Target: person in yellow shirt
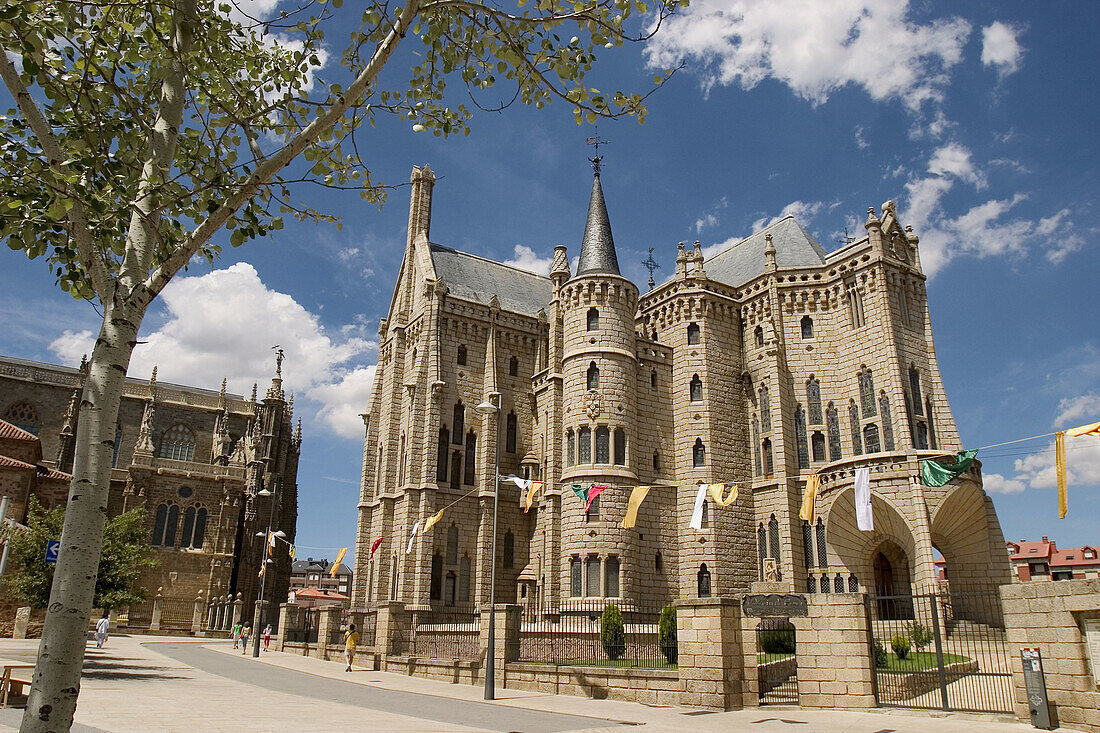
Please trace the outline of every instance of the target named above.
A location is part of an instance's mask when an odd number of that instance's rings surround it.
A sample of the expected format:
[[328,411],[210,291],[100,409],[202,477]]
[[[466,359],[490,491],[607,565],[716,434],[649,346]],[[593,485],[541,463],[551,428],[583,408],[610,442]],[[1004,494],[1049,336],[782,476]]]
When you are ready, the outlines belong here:
[[345,655],[347,663],[346,671],[351,672],[359,636],[355,624],[350,624],[344,635]]

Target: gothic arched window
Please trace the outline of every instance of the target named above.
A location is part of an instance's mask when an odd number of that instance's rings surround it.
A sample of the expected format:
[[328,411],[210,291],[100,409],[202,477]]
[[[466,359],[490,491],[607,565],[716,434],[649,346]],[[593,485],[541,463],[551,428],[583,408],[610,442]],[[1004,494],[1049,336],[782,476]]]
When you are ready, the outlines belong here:
[[687,330],[687,343],[690,345],[699,343],[700,332],[700,328],[698,324],[693,322],[688,325]]
[[767,385],[762,385],[759,390],[759,404],[761,424],[762,431],[766,433],[771,431],[770,407],[769,398],[769,391]]
[[204,543],[207,518],[208,513],[206,508],[200,506],[197,510],[194,527],[194,532],[191,541],[190,546],[195,549],[202,549]]
[[769,518],[768,532],[770,551],[770,557],[776,560],[777,565],[781,558],[779,543],[779,524],[777,519],[773,513]]
[[801,405],[797,405],[794,416],[795,428],[795,435],[798,464],[799,468],[807,468],[809,465],[809,456],[807,442],[807,432],[805,418],[805,414]]
[[448,471],[448,448],[450,441],[450,436],[449,431],[445,426],[440,428],[438,438],[436,482],[446,482]]
[[821,431],[815,431],[811,436],[811,446],[812,460],[815,462],[821,462],[826,460],[825,449],[825,437]]
[[658,385],[658,378],[656,370],[651,370],[651,389],[657,389]]
[[157,508],[155,514],[154,527],[151,542],[152,546],[160,546],[164,544],[164,537],[167,518],[167,512],[168,508],[167,504],[160,504]]
[[595,362],[592,361],[587,371],[587,389],[592,390],[599,388],[599,370]]
[[842,459],[842,452],[838,413],[833,403],[830,402],[826,411],[826,420],[830,458],[831,461],[836,461]]
[[192,461],[194,457],[195,443],[195,436],[188,427],[182,424],[176,424],[165,432],[162,436],[158,455],[162,458],[184,461]]
[[802,318],[800,323],[802,339],[809,339],[813,338],[813,321],[811,317],[807,315]]
[[762,448],[764,464],[764,475],[770,477],[774,471],[774,467],[772,446],[772,442],[770,438],[765,438],[762,442]]
[[842,576],[839,574],[837,574],[834,579],[834,593],[844,593],[844,582]]
[[596,431],[596,458],[595,462],[599,464],[606,464],[610,463],[610,431],[608,427],[604,426],[599,426]]
[[599,327],[599,312],[597,308],[593,307],[587,311],[587,331],[597,330]]
[[816,577],[813,575],[807,575],[807,592],[811,594],[816,593],[817,586],[816,581]]
[[882,391],[879,398],[879,406],[883,424],[883,430],[882,434],[884,449],[886,451],[893,451],[895,448],[894,439],[889,401],[886,393]]
[[579,558],[573,557],[570,562],[570,595],[573,597],[579,597],[583,596],[582,564]]
[[700,467],[705,466],[705,447],[701,439],[697,438],[693,447],[692,456],[693,454],[693,467]]
[[912,364],[908,371],[908,375],[910,387],[910,392],[913,397],[913,412],[917,415],[923,415],[921,396],[920,372]]
[[506,425],[506,437],[505,442],[506,446],[505,450],[510,453],[515,453],[517,449],[518,420],[514,412],[510,412],[507,418]]
[[587,464],[592,462],[591,428],[587,427],[582,427],[578,432],[578,463]]
[[763,523],[759,523],[757,532],[758,546],[759,571],[760,579],[764,579],[764,560],[767,556],[767,535]]
[[865,419],[876,415],[875,394],[872,370],[863,365],[858,375],[859,389],[864,420]]
[[23,401],[12,405],[5,411],[3,419],[19,428],[35,435],[37,435],[40,429],[40,423],[37,411],[30,403]]
[[604,595],[607,597],[619,597],[619,581],[620,567],[619,558],[612,556],[607,558],[604,564]]
[[754,414],[752,422],[752,433],[754,449],[755,471],[757,476],[763,475],[759,432],[759,423],[758,419]]
[[463,435],[465,431],[464,417],[465,407],[460,399],[455,405],[453,411],[453,418],[452,422],[453,430],[453,439],[455,444],[462,445]]
[[566,448],[566,466],[572,466],[575,462],[575,444],[574,431],[571,429],[566,432],[565,436]]
[[698,401],[702,400],[702,381],[698,374],[694,374],[689,386],[689,397],[690,401]]
[[812,374],[807,381],[806,387],[809,422],[812,426],[822,424],[822,409],[820,391],[820,384]]
[[850,399],[849,404],[850,430],[851,429],[853,451],[854,455],[862,455],[862,448],[860,436],[861,433],[860,428],[859,411],[853,399]]
[[518,357],[512,356],[509,361],[509,376],[518,376],[519,368],[519,362]]
[[659,471],[661,467],[659,452],[654,450],[653,457],[653,471]]
[[764,339],[763,330],[762,326],[757,326],[754,330],[754,337],[755,343],[757,347],[764,347]]
[[879,429],[876,424],[870,423],[863,428],[863,438],[865,450],[869,454],[880,452],[881,448],[880,446]]
[[472,485],[475,483],[476,461],[476,435],[471,429],[467,434],[466,438],[465,453],[465,468],[463,482],[467,485]]
[[163,545],[167,547],[173,547],[175,546],[179,517],[179,506],[173,504],[169,504],[167,512],[167,520],[165,526],[164,538]]
[[711,596],[711,575],[705,563],[702,563],[697,574],[697,596],[700,598],[707,598]]
[[815,529],[816,538],[817,558],[818,567],[826,567],[828,564],[825,526],[823,522],[822,518],[818,517]]
[[807,569],[815,567],[813,556],[813,527],[809,522],[803,521],[802,526],[802,536],[804,556],[804,565]]
[[457,349],[457,363],[459,366],[463,366],[467,364],[467,349],[465,345],[459,345]]
[[626,439],[625,430],[621,428],[616,428],[614,436],[614,465],[625,465],[626,461]]
[[194,529],[196,508],[192,506],[188,506],[184,511],[184,516],[180,541],[181,548],[190,548]]

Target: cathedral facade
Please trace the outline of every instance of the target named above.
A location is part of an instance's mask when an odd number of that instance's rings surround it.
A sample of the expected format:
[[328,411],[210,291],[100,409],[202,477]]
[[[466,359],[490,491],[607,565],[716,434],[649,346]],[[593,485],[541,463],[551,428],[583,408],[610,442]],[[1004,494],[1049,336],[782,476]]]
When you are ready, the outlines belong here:
[[[197,598],[211,608],[204,616],[203,628],[222,627],[229,615],[219,611],[239,595],[244,615],[249,619],[260,589],[258,578],[268,524],[294,541],[297,512],[297,466],[302,432],[293,426],[293,397],[286,399],[279,368],[265,394],[259,399],[254,386],[251,399],[220,391],[157,382],[155,368],[149,381],[126,378],[113,447],[108,512],[110,517],[144,504],[150,543],[156,548],[157,567],[146,571],[139,581],[149,600],[139,608],[123,609],[132,628],[151,624],[154,597],[161,597],[160,629],[190,631]],[[74,459],[79,397],[86,370],[0,356],[0,416],[34,456],[38,483],[24,492],[0,483],[13,500],[8,517],[24,523],[29,493],[49,507],[65,504]],[[286,602],[291,566],[286,545],[280,543],[268,569],[264,595],[274,622],[278,603]],[[4,467],[0,440],[0,479]]]
[[[353,602],[357,608],[397,599],[413,611],[489,602],[491,568],[496,567],[496,599],[537,609],[564,609],[575,599],[659,600],[747,593],[755,581],[780,582],[794,592],[910,594],[942,583],[935,561],[942,553],[950,585],[984,591],[1011,579],[993,504],[982,488],[980,463],[941,489],[920,484],[919,460],[947,458],[962,448],[937,364],[916,234],[900,222],[893,201],[867,211],[866,235],[829,254],[790,216],[705,260],[699,245],[678,247],[674,276],[644,294],[620,272],[597,159],[577,268],[571,272],[568,248],[557,246],[548,278],[455,250],[429,239],[434,176],[429,167],[413,168],[407,244],[389,312],[379,323],[379,362],[366,421]],[[492,559],[494,470],[499,458],[500,473],[545,482],[530,511],[524,512],[520,487],[501,480],[495,563]],[[853,480],[859,467],[870,471],[874,530],[861,532],[856,525]],[[738,498],[724,508],[706,498],[701,528],[689,527],[700,483],[738,487]],[[806,480],[813,473],[821,479],[815,522],[798,518]],[[652,486],[632,528],[621,528],[632,488]],[[571,487],[608,486],[587,511]],[[414,528],[445,507],[442,519],[426,534]]]

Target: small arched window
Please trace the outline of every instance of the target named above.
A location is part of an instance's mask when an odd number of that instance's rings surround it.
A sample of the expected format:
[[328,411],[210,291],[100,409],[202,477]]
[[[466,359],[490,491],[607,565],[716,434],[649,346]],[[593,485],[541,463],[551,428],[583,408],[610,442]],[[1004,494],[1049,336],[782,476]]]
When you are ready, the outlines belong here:
[[653,471],[659,471],[661,466],[659,452],[654,450],[653,457]]
[[573,597],[579,597],[583,596],[583,587],[582,564],[579,558],[573,557],[570,562],[570,595]]
[[807,431],[804,411],[801,405],[797,405],[794,416],[797,457],[799,468],[807,468],[809,465],[809,456],[807,442]]
[[574,431],[571,429],[565,433],[566,451],[566,465],[570,466],[574,465],[576,459],[575,452],[575,444]]
[[176,424],[163,434],[158,454],[161,458],[184,461],[190,461],[194,460],[195,440],[194,435],[188,427],[182,424]]
[[587,389],[591,390],[598,389],[599,385],[599,370],[595,362],[592,361],[587,371]]
[[601,581],[601,559],[597,556],[593,555],[586,558],[585,569],[585,575],[586,587],[585,594],[590,597],[597,597],[601,595],[600,583]]
[[810,425],[817,425],[822,424],[822,408],[820,392],[820,384],[812,374],[806,384],[807,402],[809,419]]
[[510,453],[515,453],[517,448],[518,419],[514,412],[510,412],[507,418],[506,435],[506,451]]
[[759,424],[758,419],[754,414],[752,422],[752,435],[754,447],[754,453],[755,471],[757,476],[763,475],[762,470],[761,448],[759,436]]
[[912,364],[909,368],[908,373],[910,388],[910,394],[913,396],[912,403],[913,412],[917,415],[923,415],[921,396],[920,372]]
[[828,438],[830,457],[831,461],[841,460],[842,453],[838,413],[833,403],[830,402],[826,411],[826,419]]
[[860,428],[859,411],[854,400],[850,398],[849,405],[850,426],[852,438],[853,455],[862,455],[861,432]]
[[454,407],[452,423],[453,427],[453,439],[455,444],[461,445],[463,440],[463,434],[465,430],[464,418],[465,408],[461,400],[459,400]]
[[764,339],[763,330],[762,326],[757,326],[754,330],[754,335],[755,343],[758,348],[764,346]]
[[512,356],[509,361],[509,375],[514,377],[518,376],[519,370],[519,362],[518,357]]
[[826,594],[830,593],[830,586],[829,579],[827,574],[823,573],[820,578],[821,593]]
[[698,324],[693,322],[688,325],[687,330],[687,343],[690,345],[699,343],[700,333],[700,328]]
[[652,370],[651,375],[651,389],[657,389],[658,385],[658,376],[656,370]]
[[459,345],[457,349],[457,365],[462,366],[467,365],[467,347],[464,345]]
[[891,451],[895,449],[893,428],[889,400],[885,392],[880,390],[879,403],[880,413],[883,425],[882,434],[884,450]]
[[154,526],[151,543],[154,547],[163,545],[168,508],[166,504],[161,504],[156,508]]
[[610,431],[608,427],[604,426],[599,426],[596,431],[596,458],[595,462],[598,464],[606,464],[610,463]]
[[578,463],[587,464],[592,462],[591,453],[592,449],[591,440],[591,429],[588,427],[582,427],[578,432]]
[[205,530],[208,512],[206,508],[201,507],[197,508],[194,531],[190,546],[195,549],[202,549],[205,537]]
[[467,433],[465,449],[466,453],[465,458],[464,484],[472,486],[475,482],[476,456],[476,434],[471,430]]
[[801,328],[801,335],[802,339],[809,339],[813,338],[813,319],[809,316],[804,316],[801,320],[800,324]]
[[863,366],[858,374],[859,389],[861,400],[861,405],[864,419],[875,416],[876,415],[875,394],[872,369]]
[[607,597],[619,597],[619,577],[620,567],[619,558],[612,556],[607,558],[604,564],[604,595]]
[[826,460],[825,449],[825,437],[821,431],[815,431],[811,437],[812,460],[815,462],[821,462]]
[[436,480],[441,483],[447,481],[448,469],[448,448],[450,441],[450,437],[449,430],[444,426],[439,429],[437,456],[437,463]]
[[697,438],[693,447],[692,456],[693,454],[693,467],[700,467],[705,466],[705,447],[701,439],[702,438]]
[[769,438],[765,438],[762,442],[762,447],[764,467],[764,475],[770,477],[774,471],[774,466],[772,446],[772,442]]
[[505,533],[503,544],[503,556],[502,561],[504,569],[512,569],[514,565],[514,557],[515,543],[513,534],[510,530]]
[[839,574],[837,574],[834,579],[834,593],[844,593],[844,582],[842,576]]
[[626,451],[626,439],[625,430],[621,428],[616,428],[614,436],[614,465],[625,465]]
[[767,385],[762,385],[759,390],[759,405],[762,432],[766,433],[771,431],[769,391]]
[[597,308],[593,307],[587,311],[587,330],[591,331],[599,329],[599,312]]
[[880,444],[879,429],[876,424],[870,423],[864,427],[863,434],[864,448],[868,454],[880,452],[881,449]]
[[12,405],[5,411],[3,419],[8,422],[32,434],[37,435],[40,429],[40,423],[37,411],[29,402],[21,401]]
[[184,517],[180,542],[182,548],[190,548],[194,530],[196,507],[190,506],[184,510]]
[[702,563],[697,574],[697,596],[700,598],[709,598],[711,595],[711,575],[705,563]]
[[167,547],[175,547],[179,520],[179,506],[173,504],[169,504],[167,512],[167,519],[165,527],[163,546]]
[[690,401],[702,401],[702,381],[698,374],[694,374],[690,383],[689,396]]
[[655,572],[659,573],[663,571],[663,559],[661,553],[657,552],[654,558],[654,566]]

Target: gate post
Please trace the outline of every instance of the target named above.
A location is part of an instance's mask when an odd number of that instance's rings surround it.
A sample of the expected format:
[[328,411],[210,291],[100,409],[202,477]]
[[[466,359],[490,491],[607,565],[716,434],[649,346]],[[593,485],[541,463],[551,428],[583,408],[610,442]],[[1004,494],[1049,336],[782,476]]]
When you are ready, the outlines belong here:
[[950,708],[948,696],[946,672],[944,666],[944,661],[942,643],[940,632],[939,610],[938,596],[933,594],[931,598],[931,611],[937,663],[942,709],[947,712]]
[[682,599],[675,602],[677,621],[678,668],[680,683],[679,705],[683,706],[722,710],[740,709],[743,704],[743,651],[741,627],[741,608],[737,598],[724,597]]

